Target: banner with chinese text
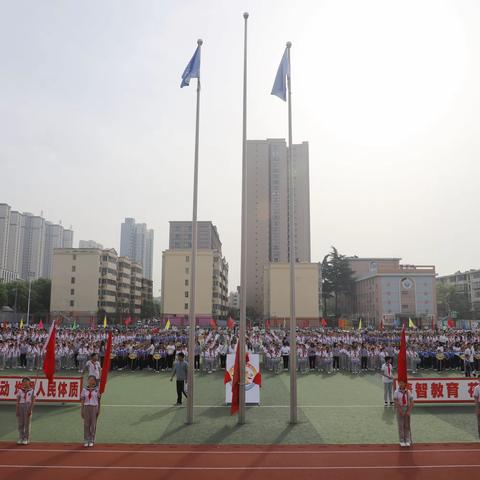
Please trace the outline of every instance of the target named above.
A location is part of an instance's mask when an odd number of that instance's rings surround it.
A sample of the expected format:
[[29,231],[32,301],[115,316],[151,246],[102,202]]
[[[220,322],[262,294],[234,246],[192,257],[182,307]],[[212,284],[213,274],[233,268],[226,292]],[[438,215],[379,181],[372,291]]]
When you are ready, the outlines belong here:
[[[50,385],[47,378],[32,379],[32,385],[35,389],[36,402],[80,402],[80,395],[83,384],[83,378],[77,377],[55,377],[54,381]],[[15,401],[17,393],[21,387],[22,376],[0,376],[0,401]]]
[[[474,378],[467,378],[463,377],[459,378],[452,377],[450,378],[408,378],[408,389],[412,392],[415,403],[469,403],[474,401],[473,394],[475,387],[480,384],[480,381]],[[398,387],[396,378],[394,384],[394,388]]]

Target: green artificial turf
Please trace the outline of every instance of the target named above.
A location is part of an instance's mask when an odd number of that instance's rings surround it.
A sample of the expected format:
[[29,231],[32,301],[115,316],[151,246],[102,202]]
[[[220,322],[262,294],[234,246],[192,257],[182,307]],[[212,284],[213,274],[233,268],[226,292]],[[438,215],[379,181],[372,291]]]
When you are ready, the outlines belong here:
[[[169,383],[169,374],[161,373],[124,371],[112,373],[102,403],[102,409],[97,428],[97,443],[126,443],[283,444],[306,443],[397,443],[397,432],[393,408],[383,406],[383,389],[380,376],[373,374],[354,376],[342,373],[333,375],[310,374],[298,376],[298,425],[289,425],[289,376],[285,373],[278,375],[264,374],[261,392],[261,406],[248,407],[246,424],[238,427],[236,417],[230,416],[229,409],[224,407],[223,372],[196,376],[195,389],[195,416],[193,425],[185,425],[186,408],[172,406],[176,400],[175,383]],[[473,405],[416,405],[412,415],[412,429],[415,442],[468,442],[479,441]],[[37,404],[34,411],[32,427],[32,441],[53,442],[82,442],[83,428],[78,405]],[[0,403],[0,441],[11,441],[17,439],[15,408],[13,403]],[[16,372],[6,371],[10,375]]]

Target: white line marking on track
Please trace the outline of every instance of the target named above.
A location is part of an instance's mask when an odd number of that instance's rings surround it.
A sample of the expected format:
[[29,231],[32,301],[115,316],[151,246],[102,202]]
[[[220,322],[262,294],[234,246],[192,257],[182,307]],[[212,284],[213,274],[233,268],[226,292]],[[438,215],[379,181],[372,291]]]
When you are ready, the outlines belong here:
[[266,471],[287,470],[298,471],[321,470],[402,470],[406,469],[410,470],[427,469],[454,468],[480,468],[480,464],[459,464],[437,465],[403,465],[397,466],[393,465],[381,466],[309,466],[263,466],[251,467],[247,466],[235,467],[190,467],[186,466],[182,467],[152,466],[98,466],[82,465],[78,466],[72,465],[28,465],[14,464],[10,465],[0,464],[0,469],[47,469],[70,470],[120,470],[161,471],[200,471],[204,470],[215,471]]
[[[363,408],[374,408],[392,410],[393,412],[393,407],[383,407],[385,406],[380,404],[366,405],[340,405],[298,405],[299,408],[356,408],[354,409]],[[178,409],[182,408],[172,404],[161,404],[157,405],[151,404],[102,404],[102,407],[138,408],[167,408]],[[252,405],[251,408],[290,408],[290,405]],[[230,405],[194,405],[194,408],[230,408]],[[471,404],[457,404],[454,406],[471,407]]]
[[480,448],[448,449],[408,449],[368,450],[368,448],[357,450],[276,450],[272,451],[263,449],[257,450],[224,450],[220,449],[204,450],[139,450],[125,449],[127,450],[91,449],[84,449],[79,447],[79,449],[47,449],[22,447],[14,448],[0,448],[0,452],[20,453],[25,454],[30,452],[75,453],[83,454],[96,453],[103,454],[107,453],[136,454],[184,455],[191,454],[235,455],[244,454],[250,455],[255,454],[280,455],[289,455],[316,454],[320,455],[339,454],[374,454],[407,453],[411,454],[420,453],[436,453],[471,452],[480,452]]

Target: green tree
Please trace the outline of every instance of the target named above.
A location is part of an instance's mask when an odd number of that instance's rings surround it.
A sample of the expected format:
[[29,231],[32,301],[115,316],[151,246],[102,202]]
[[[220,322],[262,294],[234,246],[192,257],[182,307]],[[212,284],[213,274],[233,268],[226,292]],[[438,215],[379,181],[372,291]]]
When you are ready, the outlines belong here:
[[[42,278],[31,283],[31,289],[30,312],[38,316],[45,316],[50,310],[51,286],[51,280]],[[28,283],[27,288],[28,290]]]
[[339,254],[338,250],[332,246],[332,251],[323,258],[322,265],[322,294],[324,305],[324,313],[328,314],[327,304],[329,299],[333,299],[333,307],[335,318],[339,318],[341,313],[339,310],[339,300],[341,296],[350,296],[353,294],[355,282],[348,258],[344,255]]
[[467,295],[457,292],[454,285],[447,285],[443,283],[438,283],[436,288],[437,296],[437,309],[440,317],[452,316],[453,311],[457,313],[457,318],[468,319],[472,317],[471,305]]
[[1,308],[6,305],[7,301],[7,289],[5,284],[1,283],[0,284],[0,308]]
[[144,319],[149,319],[160,316],[160,306],[157,302],[151,301],[146,301],[142,303],[141,312],[141,318]]

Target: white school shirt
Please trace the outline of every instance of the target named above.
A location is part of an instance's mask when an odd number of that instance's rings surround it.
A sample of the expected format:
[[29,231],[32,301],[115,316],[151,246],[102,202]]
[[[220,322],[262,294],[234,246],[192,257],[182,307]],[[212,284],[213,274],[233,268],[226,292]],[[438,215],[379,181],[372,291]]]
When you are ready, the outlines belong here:
[[88,370],[88,375],[90,376],[94,376],[97,380],[100,379],[100,373],[101,369],[99,361],[93,362],[89,359],[86,363],[86,367]]
[[99,404],[100,395],[98,389],[96,388],[90,390],[86,387],[85,386],[82,390],[81,395],[81,400],[83,400],[83,404],[85,405],[98,406]]
[[[405,407],[409,406],[413,399],[413,397],[412,393],[408,390],[404,392],[403,392],[398,388],[397,388],[394,393],[393,397],[394,401],[397,400],[397,401],[400,405]],[[404,397],[404,393],[405,393],[405,405],[403,402]]]
[[282,346],[281,349],[281,355],[284,356],[289,355],[290,351],[290,347],[288,346]]
[[393,368],[392,364],[383,363],[381,370],[382,372],[383,383],[392,383],[393,381]]
[[31,404],[33,400],[34,396],[34,390],[32,389],[27,390],[26,392],[22,389],[20,389],[17,394],[17,399],[18,403],[23,404],[27,403]]

